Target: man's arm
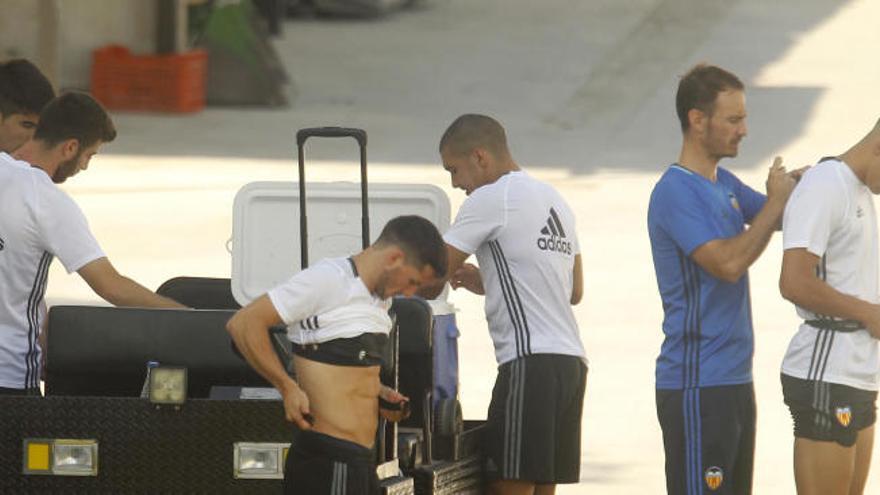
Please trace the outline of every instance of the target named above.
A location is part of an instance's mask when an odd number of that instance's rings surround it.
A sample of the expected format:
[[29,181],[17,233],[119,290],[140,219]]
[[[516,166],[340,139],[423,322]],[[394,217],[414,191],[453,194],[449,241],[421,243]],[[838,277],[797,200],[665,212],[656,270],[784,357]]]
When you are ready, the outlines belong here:
[[880,338],[880,305],[872,304],[852,296],[841,293],[816,276],[815,270],[821,258],[803,248],[784,250],[781,275],[779,285],[782,296],[798,306],[818,314],[838,317],[861,322],[875,338]]
[[[421,296],[430,299],[436,298],[442,292],[443,284],[449,281],[454,289],[462,287],[478,295],[484,295],[485,292],[479,270],[476,266],[463,262],[468,258],[469,254],[463,252],[452,246],[447,244],[448,264],[449,268],[447,272],[449,275],[444,279],[424,288],[420,293]],[[573,285],[570,303],[575,306],[581,301],[583,294],[583,284],[582,261],[581,254],[575,256],[573,271]]]
[[573,287],[570,301],[571,305],[576,305],[581,301],[583,294],[583,282],[582,261],[581,254],[575,255],[573,270]]
[[115,306],[167,308],[187,308],[173,300],[159,295],[139,284],[133,280],[118,273],[107,257],[103,257],[88,263],[78,270],[79,274],[98,295]]
[[[462,270],[465,260],[471,255],[461,251],[447,243],[446,245],[447,251],[447,271],[445,277],[438,279],[432,284],[424,286],[418,291],[418,295],[427,299],[434,299],[440,295],[447,281],[454,278],[461,268]],[[473,274],[467,275],[463,273],[458,276],[467,276],[472,279]],[[468,287],[463,283],[458,285]],[[479,277],[478,270],[475,276]]]
[[734,283],[740,279],[757,259],[766,247],[772,235],[778,229],[785,202],[769,198],[764,206],[754,219],[750,227],[735,237],[712,240],[695,249],[692,254],[694,261],[713,276],[729,283]]
[[735,237],[712,240],[696,248],[691,255],[695,262],[714,277],[733,284],[742,277],[765,249],[774,231],[779,228],[787,200],[796,183],[781,165],[781,159],[777,158],[770,170],[767,181],[768,198],[763,207],[753,219],[749,228]]
[[281,318],[267,295],[263,295],[234,314],[225,326],[237,348],[251,366],[280,392],[284,403],[286,419],[294,423],[303,430],[311,427],[307,418],[310,414],[308,396],[287,373],[272,347],[268,331],[270,327],[282,323]]

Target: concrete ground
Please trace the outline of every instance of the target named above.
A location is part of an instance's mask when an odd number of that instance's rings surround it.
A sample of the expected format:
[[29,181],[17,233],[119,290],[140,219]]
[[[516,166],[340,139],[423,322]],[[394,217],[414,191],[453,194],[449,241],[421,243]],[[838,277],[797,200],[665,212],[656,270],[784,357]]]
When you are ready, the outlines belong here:
[[[844,150],[872,126],[880,114],[874,95],[880,83],[875,47],[880,46],[880,3],[868,0],[831,1],[817,0],[542,0],[432,0],[417,9],[374,21],[291,20],[275,45],[295,84],[289,109],[213,109],[191,116],[117,114],[120,136],[84,175],[64,186],[80,204],[107,253],[118,269],[152,288],[176,275],[229,276],[232,199],[242,184],[258,180],[292,180],[295,176],[293,132],[311,125],[359,126],[370,132],[370,178],[378,182],[427,182],[445,188],[455,212],[465,196],[451,189],[435,153],[439,136],[451,120],[463,112],[488,112],[506,124],[515,158],[531,173],[556,185],[576,210],[585,265],[586,297],[575,310],[591,363],[584,417],[581,483],[559,488],[559,493],[635,494],[664,492],[663,451],[654,405],[653,365],[661,340],[661,312],[645,225],[647,198],[657,177],[677,156],[680,139],[672,103],[677,77],[696,61],[710,61],[735,71],[748,86],[750,136],[742,143],[740,157],[723,162],[756,188],[762,188],[766,170],[775,154],[794,167]],[[778,375],[780,360],[798,321],[776,289],[782,249],[778,235],[750,271],[756,333],[755,378],[759,410],[755,494],[794,494],[791,466],[791,423],[781,397]],[[496,368],[479,298],[455,292],[449,298],[459,309],[462,398],[466,418],[484,418]],[[356,180],[353,144],[313,145],[310,180]],[[50,277],[49,304],[98,302],[86,286],[55,263]],[[876,455],[867,493],[880,493],[880,461]]]

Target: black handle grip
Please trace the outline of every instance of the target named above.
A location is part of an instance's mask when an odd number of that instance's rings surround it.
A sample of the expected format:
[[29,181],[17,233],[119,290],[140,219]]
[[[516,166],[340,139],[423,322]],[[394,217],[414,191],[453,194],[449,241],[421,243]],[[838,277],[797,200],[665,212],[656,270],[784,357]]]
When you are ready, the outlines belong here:
[[351,137],[358,141],[360,154],[361,188],[362,218],[362,245],[365,250],[369,243],[369,230],[367,172],[367,164],[366,151],[367,135],[365,129],[336,127],[326,127],[306,128],[298,130],[296,134],[297,143],[300,211],[301,270],[308,267],[308,243],[307,238],[308,234],[306,208],[304,144],[309,137]]
[[367,142],[367,135],[365,130],[356,128],[348,128],[331,126],[329,127],[323,127],[307,128],[301,129],[297,132],[296,137],[298,146],[302,146],[309,137],[351,137],[358,141],[359,147],[365,147]]

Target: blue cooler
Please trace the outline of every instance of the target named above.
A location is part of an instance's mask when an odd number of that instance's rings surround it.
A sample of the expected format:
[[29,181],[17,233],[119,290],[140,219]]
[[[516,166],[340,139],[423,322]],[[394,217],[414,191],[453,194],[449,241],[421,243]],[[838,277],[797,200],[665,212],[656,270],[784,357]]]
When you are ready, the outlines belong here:
[[434,380],[433,403],[435,407],[441,399],[456,399],[458,392],[458,373],[459,369],[457,340],[460,334],[456,322],[454,306],[450,303],[440,300],[428,300],[432,310],[434,319],[433,340],[433,376]]

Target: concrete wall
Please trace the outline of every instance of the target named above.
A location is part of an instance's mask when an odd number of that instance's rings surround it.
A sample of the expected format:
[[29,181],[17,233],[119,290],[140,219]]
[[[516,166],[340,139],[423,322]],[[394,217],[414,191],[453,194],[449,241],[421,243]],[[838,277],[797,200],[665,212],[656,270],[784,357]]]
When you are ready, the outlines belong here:
[[137,53],[154,52],[156,43],[156,27],[157,9],[156,0],[0,0],[0,59],[26,57],[38,64],[50,77],[59,89],[88,89],[91,69],[91,53],[96,48],[110,43],[123,45]]

